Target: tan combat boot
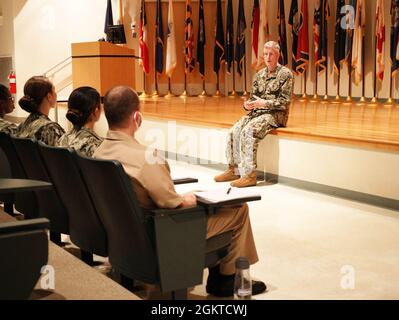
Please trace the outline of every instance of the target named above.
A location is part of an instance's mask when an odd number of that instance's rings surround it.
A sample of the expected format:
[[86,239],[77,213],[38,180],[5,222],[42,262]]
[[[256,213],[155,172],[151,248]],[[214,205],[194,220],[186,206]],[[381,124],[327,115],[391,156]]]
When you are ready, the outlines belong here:
[[239,179],[232,182],[231,181],[231,186],[240,188],[245,187],[256,186],[257,182],[257,179],[256,172],[254,171],[249,174]]
[[221,174],[214,177],[215,182],[219,182],[232,181],[240,178],[240,176],[235,174],[235,170],[237,170],[237,167],[233,165],[229,165],[229,167],[226,171]]

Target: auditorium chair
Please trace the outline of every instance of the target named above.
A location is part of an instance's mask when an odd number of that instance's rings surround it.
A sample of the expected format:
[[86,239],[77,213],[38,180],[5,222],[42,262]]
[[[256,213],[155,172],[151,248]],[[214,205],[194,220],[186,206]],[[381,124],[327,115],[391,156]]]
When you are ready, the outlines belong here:
[[[49,190],[35,191],[38,200],[39,208],[39,216],[48,218],[50,221],[50,240],[58,244],[61,244],[61,233],[65,234],[69,234],[68,214],[64,206],[54,188]],[[38,145],[35,140],[28,138],[24,138],[10,137],[16,150],[22,165],[29,179],[51,182],[51,181],[46,168],[41,158]]]
[[[7,156],[6,155],[2,149],[0,147],[0,178],[12,178],[12,176],[10,167]],[[3,202],[4,207],[4,211],[10,214],[13,214],[13,208],[15,200],[15,196],[11,193],[9,194],[0,194],[0,202]]]
[[[27,176],[23,168],[14,146],[9,135],[3,132],[0,132],[0,147],[3,151],[7,158],[10,166],[12,178],[27,179]],[[25,219],[37,218],[39,216],[38,209],[38,204],[36,196],[33,192],[16,193],[14,197],[15,200],[14,205],[15,205],[15,209],[24,215]]]
[[41,268],[47,264],[48,258],[48,239],[46,231],[49,225],[49,220],[42,218],[29,220],[0,223],[0,300],[15,300],[28,299],[36,284],[41,274]]
[[129,178],[118,161],[99,160],[77,155],[77,159],[79,167],[106,231],[108,240],[109,260],[114,269],[121,274],[122,283],[126,288],[130,280],[137,280],[151,284],[158,284],[162,292],[172,292],[172,299],[187,299],[187,288],[203,283],[203,268],[215,265],[227,254],[232,235],[230,231],[206,240],[207,218],[205,209],[199,206],[191,208],[175,209],[162,209],[145,211],[140,208]]
[[39,141],[39,149],[51,180],[68,213],[69,221],[69,232],[71,241],[80,248],[82,260],[91,265],[93,264],[93,253],[104,257],[108,256],[107,247],[107,242],[105,230],[93,205],[92,200],[88,192],[76,162],[75,153],[73,149],[60,148],[48,146]]

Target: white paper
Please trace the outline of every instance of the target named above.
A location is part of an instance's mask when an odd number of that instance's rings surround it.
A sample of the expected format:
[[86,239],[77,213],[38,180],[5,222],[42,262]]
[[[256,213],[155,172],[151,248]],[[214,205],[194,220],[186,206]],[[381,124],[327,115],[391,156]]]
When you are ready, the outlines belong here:
[[[210,202],[215,203],[238,199],[260,196],[260,194],[248,189],[237,188],[222,188],[224,189],[219,189],[197,192],[194,193],[198,199],[202,199]],[[230,189],[229,193],[226,192]]]

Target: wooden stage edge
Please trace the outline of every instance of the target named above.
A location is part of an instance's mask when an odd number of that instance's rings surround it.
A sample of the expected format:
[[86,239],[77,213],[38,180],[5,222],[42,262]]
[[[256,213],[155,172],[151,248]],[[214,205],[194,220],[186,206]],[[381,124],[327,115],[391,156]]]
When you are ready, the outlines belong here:
[[[274,130],[271,134],[288,138],[348,145],[388,151],[399,152],[399,105],[392,105],[352,102],[319,101],[303,100],[295,98],[291,104],[287,127]],[[230,128],[241,117],[247,113],[242,109],[243,97],[236,96],[234,97],[173,97],[169,98],[161,97],[142,98],[141,103],[143,115],[146,119],[164,120],[214,128]]]

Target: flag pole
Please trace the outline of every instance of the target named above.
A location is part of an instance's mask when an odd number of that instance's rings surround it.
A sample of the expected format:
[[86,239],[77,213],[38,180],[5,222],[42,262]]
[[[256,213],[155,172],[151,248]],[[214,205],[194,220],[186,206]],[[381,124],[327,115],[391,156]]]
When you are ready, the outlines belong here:
[[247,78],[246,80],[247,76],[246,78],[247,67],[246,60],[246,56],[244,56],[244,89],[243,96],[247,96],[248,95],[247,88]]
[[236,96],[235,85],[235,64],[234,60],[232,64],[233,66],[233,71],[232,75],[233,79],[233,89],[231,93],[230,92],[229,97],[233,97]]
[[166,95],[165,94],[164,98],[170,98],[174,96],[171,92],[171,81],[169,76],[168,78],[168,91]]
[[340,99],[340,77],[341,67],[339,63],[338,73],[337,74],[338,79],[337,84],[337,94],[335,98],[335,102],[336,101],[338,102]]
[[304,87],[304,91],[302,95],[302,99],[306,99],[305,100],[307,99],[306,90],[307,90],[306,77],[307,74],[306,69],[305,69],[303,73],[303,79]]
[[352,101],[352,96],[351,98],[352,90],[352,58],[352,53],[351,51],[348,66],[349,80],[349,84],[348,95],[346,99],[348,102]]
[[373,97],[371,100],[372,103],[376,103],[377,101],[377,56],[376,58],[377,52],[377,36],[375,36],[375,51],[374,68],[373,85]]
[[219,70],[217,73],[217,77],[216,90],[216,94],[215,92],[214,97],[220,97],[221,95],[219,89]]
[[202,79],[203,81],[202,82],[203,90],[201,94],[200,93],[199,97],[206,97],[207,95],[205,88],[205,79],[203,76]]
[[318,90],[318,75],[319,67],[316,63],[315,69],[316,73],[315,84],[315,89],[313,97],[314,100],[317,100],[318,96],[317,94]]
[[390,90],[389,97],[386,103],[389,104],[393,104],[392,93],[393,83],[392,83],[393,81],[392,74],[391,72],[390,79]]
[[147,98],[151,96],[147,94],[146,91],[146,74],[143,70],[143,91],[140,95],[139,97],[142,98]]
[[155,69],[155,90],[153,94],[152,95],[153,97],[157,97],[159,96],[158,89],[158,73]]
[[326,56],[326,60],[325,77],[325,91],[324,100],[328,100],[328,61]]
[[187,89],[187,74],[185,70],[184,79],[184,90],[182,94],[181,93],[180,97],[185,98],[188,96],[186,89]]
[[362,38],[362,72],[362,95],[360,99],[360,102],[365,102],[365,69],[364,56],[365,58],[364,51],[364,35]]

